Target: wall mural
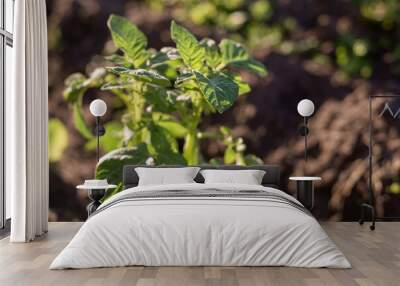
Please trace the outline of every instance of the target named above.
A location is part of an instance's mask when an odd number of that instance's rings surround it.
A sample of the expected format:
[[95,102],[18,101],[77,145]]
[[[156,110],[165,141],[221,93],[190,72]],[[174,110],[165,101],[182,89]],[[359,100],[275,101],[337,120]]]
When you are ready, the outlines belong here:
[[[288,177],[307,174],[323,178],[316,183],[314,214],[321,219],[357,221],[360,216],[360,205],[368,200],[368,100],[370,96],[400,94],[399,6],[392,0],[350,1],[280,1],[260,0],[170,1],[150,0],[132,1],[80,0],[72,1],[48,0],[49,98],[50,219],[56,221],[86,219],[87,191],[77,191],[76,187],[86,179],[110,177],[110,183],[120,183],[120,168],[124,162],[155,164],[194,164],[201,163],[224,164],[280,164],[282,171],[282,189],[294,194],[296,186]],[[376,211],[378,216],[400,216],[400,130],[395,123],[400,117],[398,101],[376,99],[372,105],[374,120],[374,155],[377,159],[373,179]],[[297,104],[305,97],[315,103],[315,111],[309,121],[307,166],[304,162],[304,139],[298,131],[304,120],[296,111]],[[102,99],[107,105],[107,112],[101,119],[107,132],[100,138],[100,162],[97,166],[95,129],[97,119],[90,113],[89,106],[94,99]]]

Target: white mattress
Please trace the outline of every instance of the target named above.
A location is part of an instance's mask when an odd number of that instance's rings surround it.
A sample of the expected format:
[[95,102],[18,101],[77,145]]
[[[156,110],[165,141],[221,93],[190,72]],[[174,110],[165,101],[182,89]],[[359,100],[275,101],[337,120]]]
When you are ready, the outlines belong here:
[[341,252],[323,230],[314,217],[290,205],[256,198],[237,198],[233,197],[219,198],[208,197],[160,198],[121,201],[113,204],[116,200],[133,192],[173,190],[202,190],[212,188],[219,190],[260,190],[281,196],[298,203],[294,198],[276,189],[250,185],[210,184],[181,184],[175,185],[137,187],[126,190],[115,196],[101,206],[102,211],[89,218],[72,240],[51,264],[50,269],[106,267],[135,265],[158,266],[278,266],[350,268],[350,264]]

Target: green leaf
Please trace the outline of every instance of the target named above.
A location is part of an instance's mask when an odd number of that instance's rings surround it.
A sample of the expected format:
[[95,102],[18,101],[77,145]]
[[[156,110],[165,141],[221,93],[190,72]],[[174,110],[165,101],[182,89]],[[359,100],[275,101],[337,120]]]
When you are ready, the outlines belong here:
[[136,147],[129,147],[117,149],[107,154],[102,157],[97,165],[96,170],[96,178],[101,179],[107,179],[110,184],[120,184],[122,181],[122,176],[123,166],[131,164],[134,165],[145,164],[145,163],[149,156],[147,149],[145,144],[141,144]]
[[77,85],[81,85],[87,78],[86,76],[80,73],[74,73],[70,75],[65,79],[64,83],[66,86]]
[[215,73],[208,75],[204,75],[198,72],[194,72],[196,77],[197,82],[203,95],[208,103],[213,107],[220,113],[222,113],[226,110],[232,106],[238,96],[239,88],[237,84],[230,78],[226,75],[222,73]]
[[153,111],[151,115],[151,117],[154,123],[156,123],[160,121],[176,121],[174,116],[171,114],[159,112],[155,112]]
[[221,51],[223,63],[228,64],[233,62],[247,60],[249,59],[249,55],[246,49],[239,43],[229,39],[223,39],[219,45]]
[[63,155],[66,148],[67,149],[69,136],[68,131],[64,124],[60,120],[55,118],[50,118],[48,124],[49,148],[48,153],[49,151],[49,160],[51,163],[59,161]]
[[237,68],[240,68],[245,69],[256,74],[263,76],[267,75],[267,72],[265,66],[260,62],[252,59],[248,59],[250,60],[238,61],[231,63],[231,65]]
[[117,54],[112,54],[112,55],[104,57],[105,59],[106,60],[117,65],[122,66],[129,68],[134,68],[134,67],[127,57],[121,56]]
[[124,125],[120,122],[115,121],[111,121],[106,123],[104,125],[106,132],[100,139],[100,144],[104,151],[109,152],[120,147],[124,137],[123,134]]
[[230,65],[239,68],[245,69],[256,74],[264,76],[267,74],[265,67],[262,63],[250,58],[250,57],[247,51],[241,44],[229,39],[225,39],[221,41],[219,46],[222,54],[222,62],[226,65]]
[[181,57],[178,50],[176,48],[172,47],[164,47],[162,48],[161,48],[160,52],[165,54],[169,60],[176,60],[181,59]]
[[103,79],[106,74],[106,70],[103,68],[97,68],[90,74],[89,78],[85,77],[84,75],[79,73],[75,73],[69,76],[65,81],[66,88],[63,93],[65,99],[70,103],[74,103],[90,88],[97,88],[103,84]]
[[115,74],[122,74],[127,73],[131,70],[133,69],[122,66],[117,66],[115,67],[107,67],[106,69],[111,72]]
[[122,191],[123,189],[123,184],[121,183],[119,184],[118,184],[116,188],[107,189],[105,194],[103,198],[100,200],[102,203],[109,199],[116,194]]
[[[127,76],[127,75],[131,76],[137,80],[162,86],[164,87],[168,87],[172,86],[170,80],[162,75],[155,71],[143,69],[131,69],[123,67],[114,67],[107,69],[114,73]],[[125,78],[121,80],[123,81],[121,82],[129,82],[129,79]]]
[[184,73],[177,77],[175,81],[175,85],[178,86],[183,83],[189,80],[195,79],[195,77],[193,73]]
[[212,158],[211,160],[210,158],[209,164],[215,166],[223,165],[224,163],[222,159],[220,158]]
[[[180,80],[179,84],[175,84],[175,86],[181,89],[188,90],[186,91],[191,91],[195,90],[196,92],[198,91],[198,87],[195,76],[194,75],[192,80],[192,78],[188,78],[185,80]],[[189,92],[184,93],[187,95],[189,95]]]
[[234,77],[234,81],[235,81],[239,88],[239,95],[242,95],[251,91],[251,88],[249,84],[243,81],[240,75]]
[[160,74],[154,71],[142,69],[135,69],[137,70],[132,70],[128,71],[128,74],[131,75],[138,80],[158,85],[165,87],[170,87],[171,83],[168,78],[167,78]]
[[73,106],[73,119],[75,127],[78,131],[84,138],[89,140],[89,139],[93,138],[93,136],[92,132],[88,126],[87,125],[82,113],[82,108],[81,103],[82,99],[79,99]]
[[222,59],[217,46],[214,40],[208,38],[204,38],[206,39],[201,40],[200,45],[203,46],[206,52],[206,61],[210,67],[214,68],[214,69],[218,67],[221,63]]
[[187,130],[184,126],[179,123],[175,121],[160,121],[156,124],[167,130],[173,137],[178,138],[184,138],[186,135],[188,131]]
[[245,159],[245,164],[249,166],[260,165],[264,164],[264,163],[262,159],[252,154],[249,154],[245,156],[244,161]]
[[159,111],[167,113],[169,112],[173,112],[175,107],[173,104],[172,100],[168,93],[166,89],[159,86],[153,86],[149,85],[147,86],[146,86],[143,94],[148,104],[152,106],[152,110],[154,115],[154,111]]
[[205,50],[198,42],[194,35],[190,33],[187,29],[179,25],[172,21],[171,26],[171,39],[175,42],[180,55],[182,58],[185,64],[192,68],[192,69],[199,70],[203,67],[203,65],[205,58]]
[[134,25],[128,20],[122,17],[114,15],[110,15],[107,25],[111,32],[112,38],[116,47],[121,49],[125,54],[132,62],[135,66],[139,66],[147,60],[148,56],[148,52],[146,51],[147,43],[147,39],[145,35]]
[[101,90],[114,90],[131,88],[133,83],[132,84],[132,80],[119,78],[118,79],[107,83],[101,86]]
[[155,68],[168,62],[171,61],[177,60],[181,58],[177,49],[172,47],[164,47],[158,52],[157,52],[150,57],[149,62],[150,67]]
[[158,164],[186,164],[186,163],[183,157],[179,152],[177,142],[176,140],[167,130],[160,126],[152,125],[149,129],[149,140],[148,148],[149,152],[155,159]]
[[[104,135],[100,137],[100,146],[105,152],[109,152],[118,148],[122,147],[123,135],[123,124],[120,122],[115,121],[111,121],[104,124],[104,126],[106,131]],[[85,144],[85,150],[90,151],[95,150],[97,146],[97,139],[98,138],[94,137],[92,139]]]
[[184,73],[177,77],[175,81],[175,87],[177,87],[181,89],[190,90],[198,90],[198,86],[196,82],[196,78],[194,74],[192,73]]
[[156,52],[156,53],[152,55],[149,59],[148,64],[151,68],[156,68],[165,64],[170,60],[166,54],[161,52]]
[[63,93],[64,98],[68,101],[67,102],[73,103],[78,99],[81,94],[86,91],[86,88],[84,88],[83,84],[87,79],[83,74],[79,73],[74,73],[67,77],[65,81],[65,83],[66,87]]
[[233,147],[234,146],[228,146],[225,151],[224,154],[224,164],[231,164],[235,163],[236,159],[236,153]]
[[232,131],[231,130],[229,127],[224,126],[220,126],[220,131],[223,136],[230,136]]
[[88,79],[83,83],[84,87],[91,88],[96,88],[102,85],[104,80],[104,78],[107,74],[107,72],[105,68],[101,67],[102,68],[97,68],[92,72],[91,73]]

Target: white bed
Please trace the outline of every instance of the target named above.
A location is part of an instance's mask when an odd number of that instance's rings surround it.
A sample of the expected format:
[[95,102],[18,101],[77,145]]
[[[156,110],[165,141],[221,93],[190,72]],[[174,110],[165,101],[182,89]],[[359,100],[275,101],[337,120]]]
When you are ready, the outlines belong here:
[[[313,216],[302,209],[294,198],[277,189],[262,186],[230,184],[192,184],[141,186],[127,189],[112,198],[100,207],[97,213],[88,219],[73,239],[52,263],[49,269],[109,267],[135,265],[158,266],[276,266],[350,268],[350,263],[327,235]],[[168,191],[178,191],[172,196],[156,195]],[[224,196],[213,195],[217,192],[228,194]],[[202,196],[190,196],[196,192]]]

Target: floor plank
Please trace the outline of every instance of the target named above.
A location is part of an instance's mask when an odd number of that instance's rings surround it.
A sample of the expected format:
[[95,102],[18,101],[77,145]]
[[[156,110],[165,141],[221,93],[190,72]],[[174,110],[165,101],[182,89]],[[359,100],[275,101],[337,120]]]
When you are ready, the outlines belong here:
[[10,244],[8,238],[0,239],[0,285],[4,286],[69,285],[125,285],[148,286],[218,286],[222,285],[233,286],[299,285],[311,286],[326,285],[383,286],[399,285],[398,276],[400,272],[400,222],[386,222],[377,224],[377,229],[373,232],[369,231],[368,225],[360,226],[356,223],[348,222],[326,222],[321,224],[331,238],[345,254],[352,264],[353,268],[348,270],[338,269],[315,269],[280,267],[129,267],[77,270],[64,270],[52,271],[48,270],[48,266],[57,254],[63,249],[83,223],[50,223],[49,233],[31,243],[25,244]]

